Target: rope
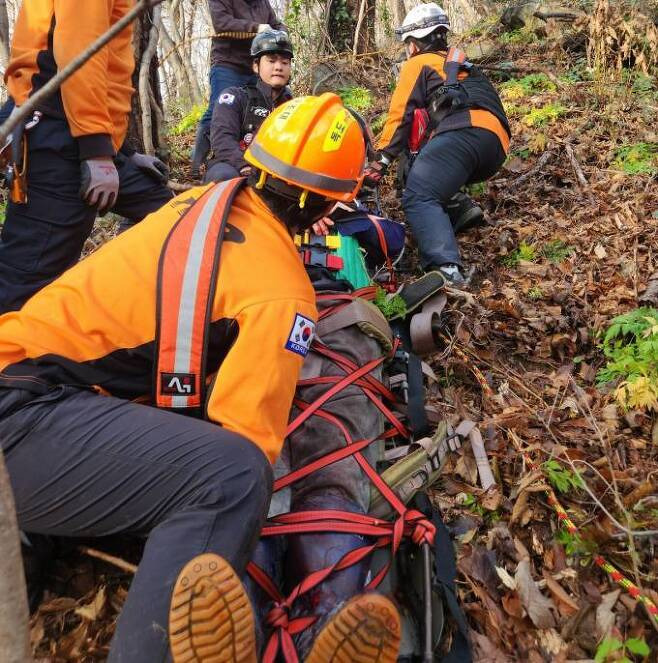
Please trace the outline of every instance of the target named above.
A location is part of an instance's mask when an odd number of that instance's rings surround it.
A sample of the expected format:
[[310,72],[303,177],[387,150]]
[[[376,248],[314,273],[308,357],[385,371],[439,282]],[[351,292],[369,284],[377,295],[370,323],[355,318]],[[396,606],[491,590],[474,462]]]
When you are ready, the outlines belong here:
[[[658,606],[619,570],[600,555],[596,554],[593,557],[593,562],[634,599],[642,603],[650,616],[658,624]],[[557,498],[553,489],[549,487],[545,492],[548,503],[556,513],[559,521],[576,542],[584,544],[585,540],[582,536],[578,528],[570,518],[562,505]],[[516,444],[517,450],[521,452],[525,461],[532,470],[541,472],[545,478],[545,473],[541,467],[532,461],[527,452],[520,450]]]

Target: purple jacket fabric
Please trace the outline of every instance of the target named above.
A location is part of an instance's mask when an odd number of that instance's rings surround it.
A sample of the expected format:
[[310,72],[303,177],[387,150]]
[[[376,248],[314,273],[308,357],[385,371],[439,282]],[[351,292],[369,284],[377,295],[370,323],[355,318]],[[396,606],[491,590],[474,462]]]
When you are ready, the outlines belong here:
[[[256,33],[259,24],[269,24],[272,28],[287,30],[286,26],[278,19],[268,0],[209,0],[209,8],[215,33],[232,32],[249,32]],[[244,73],[252,73],[250,51],[251,39],[214,38],[212,43],[211,56],[211,66],[228,66]]]

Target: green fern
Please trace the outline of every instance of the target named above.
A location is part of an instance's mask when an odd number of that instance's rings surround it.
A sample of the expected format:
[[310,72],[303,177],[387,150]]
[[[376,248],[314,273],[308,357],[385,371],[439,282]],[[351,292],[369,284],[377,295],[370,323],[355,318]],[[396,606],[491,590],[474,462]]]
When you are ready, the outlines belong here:
[[615,394],[621,405],[628,407],[644,407],[648,409],[658,409],[658,309],[643,307],[614,318],[604,336],[600,346],[607,361],[604,367],[597,373],[597,383],[603,384],[618,380],[622,380]]

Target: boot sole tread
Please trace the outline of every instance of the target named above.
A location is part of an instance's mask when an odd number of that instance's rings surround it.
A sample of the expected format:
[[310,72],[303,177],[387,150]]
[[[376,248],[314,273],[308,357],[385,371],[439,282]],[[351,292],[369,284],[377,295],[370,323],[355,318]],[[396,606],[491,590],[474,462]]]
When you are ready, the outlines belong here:
[[250,602],[240,580],[230,565],[222,558],[210,552],[193,558],[180,572],[172,594],[169,619],[170,646],[174,663],[256,663],[254,620]]
[[400,641],[400,617],[392,601],[382,595],[370,594],[355,597],[349,602],[332,618],[318,635],[305,663],[396,663]]

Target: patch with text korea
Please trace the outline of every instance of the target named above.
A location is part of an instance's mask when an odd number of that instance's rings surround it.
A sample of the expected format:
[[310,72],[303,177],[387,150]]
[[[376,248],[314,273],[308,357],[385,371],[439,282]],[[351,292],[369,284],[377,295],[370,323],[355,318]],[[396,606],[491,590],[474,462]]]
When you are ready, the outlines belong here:
[[285,348],[303,357],[307,355],[312,342],[315,330],[315,323],[307,317],[297,313],[294,320]]

